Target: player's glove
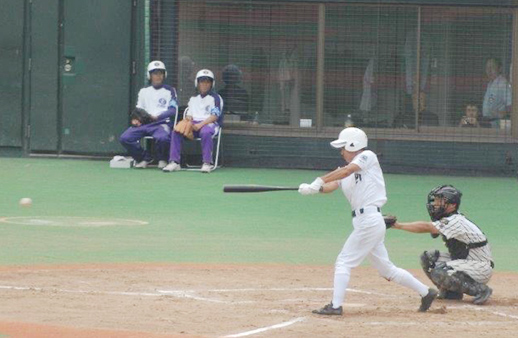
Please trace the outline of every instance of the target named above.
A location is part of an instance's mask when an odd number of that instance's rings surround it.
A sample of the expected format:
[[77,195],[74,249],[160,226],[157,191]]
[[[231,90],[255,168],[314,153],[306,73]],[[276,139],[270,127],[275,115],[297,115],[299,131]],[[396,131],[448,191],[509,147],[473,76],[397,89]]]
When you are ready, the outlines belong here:
[[397,221],[397,217],[392,215],[383,215],[383,218],[387,229],[391,228]]
[[316,194],[320,191],[319,190],[315,190],[308,184],[304,183],[300,185],[298,191],[301,195],[309,195]]
[[[140,108],[135,108],[130,114],[130,121],[131,119],[133,125],[136,126],[148,124],[155,121],[153,117],[145,110]],[[137,123],[134,121],[138,121]]]
[[193,125],[191,121],[186,119],[184,119],[179,122],[178,122],[174,128],[175,131],[181,134],[185,137],[191,140],[195,139],[194,138],[193,133]]

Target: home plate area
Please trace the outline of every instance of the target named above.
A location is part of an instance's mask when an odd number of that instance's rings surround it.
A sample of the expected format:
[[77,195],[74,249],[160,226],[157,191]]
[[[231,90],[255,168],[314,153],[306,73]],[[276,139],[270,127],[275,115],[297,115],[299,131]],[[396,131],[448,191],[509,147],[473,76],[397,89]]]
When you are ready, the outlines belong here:
[[[315,337],[374,337],[387,336],[410,337],[435,337],[514,336],[518,329],[518,289],[511,287],[518,282],[517,274],[496,272],[490,284],[494,291],[492,298],[483,306],[472,305],[470,296],[461,301],[436,300],[428,313],[418,313],[420,298],[410,290],[380,278],[374,268],[360,267],[354,270],[344,306],[344,316],[324,317],[312,314],[311,310],[321,307],[331,300],[333,266],[212,264],[91,264],[87,265],[0,267],[0,336],[47,336],[64,337],[73,335],[77,337]],[[419,279],[430,285],[421,271],[411,270]]]

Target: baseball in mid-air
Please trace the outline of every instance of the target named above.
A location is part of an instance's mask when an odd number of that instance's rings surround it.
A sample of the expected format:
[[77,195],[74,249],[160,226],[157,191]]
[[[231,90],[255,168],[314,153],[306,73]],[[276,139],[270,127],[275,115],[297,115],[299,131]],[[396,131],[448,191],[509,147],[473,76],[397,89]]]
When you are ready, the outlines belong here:
[[25,207],[30,207],[32,204],[32,199],[30,198],[21,198],[19,202],[20,206]]

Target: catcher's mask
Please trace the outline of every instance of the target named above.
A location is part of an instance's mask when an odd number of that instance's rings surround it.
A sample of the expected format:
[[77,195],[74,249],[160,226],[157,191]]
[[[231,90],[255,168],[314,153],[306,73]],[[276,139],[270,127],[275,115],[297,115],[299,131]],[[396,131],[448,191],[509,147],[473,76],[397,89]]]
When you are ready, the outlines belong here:
[[[435,188],[430,191],[427,198],[427,202],[426,206],[432,221],[436,221],[444,217],[450,216],[452,214],[457,213],[458,209],[460,205],[462,195],[461,191],[450,185],[443,185]],[[451,212],[447,213],[446,210],[448,206],[454,204],[456,208]],[[435,206],[434,202],[438,199],[440,200],[440,204]]]

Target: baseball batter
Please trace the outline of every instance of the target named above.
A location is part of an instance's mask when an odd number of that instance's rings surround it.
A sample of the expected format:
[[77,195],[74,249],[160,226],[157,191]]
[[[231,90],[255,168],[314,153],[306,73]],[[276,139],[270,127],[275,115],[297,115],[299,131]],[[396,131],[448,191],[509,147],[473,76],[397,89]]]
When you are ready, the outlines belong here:
[[491,278],[494,266],[490,246],[485,235],[477,225],[458,212],[462,194],[459,190],[449,184],[434,188],[428,195],[427,209],[433,222],[420,221],[408,223],[396,222],[393,226],[394,228],[416,233],[431,233],[433,238],[441,235],[449,253],[444,253],[437,250],[425,251],[421,256],[421,264],[426,274],[440,290],[439,298],[446,299],[463,299],[463,293],[474,297],[473,303],[479,305],[484,304],[492,294],[492,289],[486,285]]
[[176,90],[168,85],[164,85],[164,81],[167,75],[165,65],[160,61],[152,61],[148,66],[148,77],[151,85],[140,90],[138,94],[138,100],[135,108],[143,109],[150,115],[153,122],[145,124],[138,121],[132,120],[132,126],[121,135],[119,140],[136,162],[135,168],[146,168],[148,164],[152,161],[152,154],[142,148],[140,141],[144,136],[152,136],[155,143],[155,150],[160,169],[164,168],[167,164],[172,123],[171,118],[176,114],[178,106]]
[[383,173],[375,153],[366,149],[368,142],[367,135],[360,129],[351,127],[345,129],[339,134],[339,138],[331,143],[334,148],[341,149],[341,155],[348,164],[316,179],[312,184],[300,184],[299,193],[303,195],[322,193],[329,193],[340,188],[351,205],[353,230],[337,258],[335,265],[333,298],[332,302],[312,312],[321,315],[341,315],[347,288],[352,268],[357,267],[367,257],[382,277],[389,281],[394,281],[417,292],[422,297],[419,311],[423,312],[428,310],[437,295],[437,291],[429,288],[414,277],[408,272],[395,266],[390,260],[384,242],[386,227],[380,210],[387,200]]

